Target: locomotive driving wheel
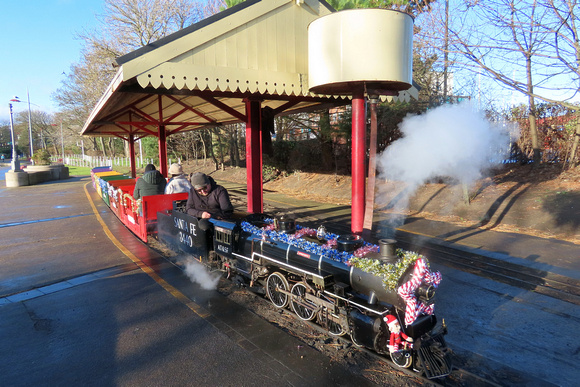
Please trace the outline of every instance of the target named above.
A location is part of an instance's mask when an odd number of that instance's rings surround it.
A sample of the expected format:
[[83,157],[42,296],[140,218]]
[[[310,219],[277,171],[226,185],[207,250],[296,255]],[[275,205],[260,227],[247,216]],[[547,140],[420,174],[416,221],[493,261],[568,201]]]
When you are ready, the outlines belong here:
[[399,367],[403,368],[407,368],[411,365],[413,360],[412,356],[411,351],[407,350],[401,350],[394,352],[390,353],[391,361],[392,359],[393,363]]
[[299,298],[300,302],[295,301],[291,299],[291,305],[293,310],[300,319],[304,320],[309,321],[315,318],[316,314],[316,305],[310,301],[309,301],[304,298],[304,294],[307,292],[307,288],[303,282],[297,282],[292,288],[291,293]]
[[364,345],[361,343],[357,341],[356,336],[354,332],[351,332],[350,335],[351,340],[354,346],[358,348],[364,348]]
[[286,279],[282,274],[278,272],[274,272],[267,278],[266,287],[266,291],[269,298],[274,305],[278,308],[285,308],[288,304],[288,296],[284,293],[279,291],[282,290],[287,292],[289,288],[289,285]]
[[328,331],[331,335],[336,336],[341,336],[346,335],[347,331],[340,323],[330,320],[328,322]]

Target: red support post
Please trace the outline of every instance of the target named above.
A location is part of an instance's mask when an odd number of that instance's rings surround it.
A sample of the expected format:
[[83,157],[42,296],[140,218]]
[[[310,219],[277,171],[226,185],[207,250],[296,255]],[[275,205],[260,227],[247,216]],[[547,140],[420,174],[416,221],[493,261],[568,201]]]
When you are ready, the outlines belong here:
[[163,118],[163,104],[162,97],[160,94],[158,97],[159,120],[158,131],[158,138],[159,160],[159,171],[164,177],[168,177],[167,154],[166,131]]
[[370,124],[369,152],[368,175],[366,193],[367,191],[366,199],[363,230],[362,236],[367,240],[371,237],[372,231],[372,226],[374,207],[374,197],[376,181],[376,164],[377,142],[377,132],[378,128],[377,115],[377,110],[378,96],[369,96]]
[[245,99],[246,111],[246,159],[247,181],[247,209],[249,213],[259,213],[263,212],[263,197],[262,174],[262,158],[261,125],[261,101]]
[[129,153],[130,161],[131,175],[134,179],[136,176],[136,172],[135,151],[135,147],[134,134],[130,133],[129,136],[128,140],[129,144]]
[[352,102],[352,197],[351,230],[353,234],[360,235],[363,230],[365,199],[365,160],[366,134],[365,125],[366,121],[364,91],[361,87],[360,89],[354,92]]
[[168,177],[167,156],[167,151],[166,134],[165,125],[159,125],[158,129],[159,135],[158,139],[159,151],[159,170],[164,177]]

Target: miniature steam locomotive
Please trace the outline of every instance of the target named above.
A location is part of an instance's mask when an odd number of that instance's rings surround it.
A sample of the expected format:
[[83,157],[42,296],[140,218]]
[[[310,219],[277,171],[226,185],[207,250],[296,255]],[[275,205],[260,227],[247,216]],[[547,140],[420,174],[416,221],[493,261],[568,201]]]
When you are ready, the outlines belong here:
[[349,334],[354,345],[368,348],[391,358],[395,365],[424,373],[428,379],[443,377],[451,372],[450,352],[443,337],[448,332],[444,323],[438,325],[433,310],[433,298],[441,277],[439,273],[430,271],[427,259],[417,254],[396,249],[394,240],[381,240],[378,245],[373,245],[354,235],[338,235],[327,232],[323,227],[314,229],[298,226],[292,218],[284,216],[271,219],[262,214],[254,214],[231,221],[198,219],[187,214],[184,210],[185,201],[173,201],[173,210],[157,213],[158,238],[170,247],[191,255],[213,270],[220,270],[243,281],[254,289],[262,289],[276,308],[291,308],[301,320],[314,320],[332,335],[339,336]]

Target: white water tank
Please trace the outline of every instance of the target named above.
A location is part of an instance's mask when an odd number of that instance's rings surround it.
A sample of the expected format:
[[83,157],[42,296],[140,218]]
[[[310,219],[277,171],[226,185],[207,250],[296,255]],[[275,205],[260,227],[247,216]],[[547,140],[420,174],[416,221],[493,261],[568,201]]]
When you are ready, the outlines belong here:
[[308,82],[310,91],[319,94],[352,94],[353,89],[365,84],[367,89],[382,95],[395,94],[399,91],[410,89],[412,81],[413,18],[408,14],[397,11],[381,9],[353,9],[333,13],[315,20],[308,26]]

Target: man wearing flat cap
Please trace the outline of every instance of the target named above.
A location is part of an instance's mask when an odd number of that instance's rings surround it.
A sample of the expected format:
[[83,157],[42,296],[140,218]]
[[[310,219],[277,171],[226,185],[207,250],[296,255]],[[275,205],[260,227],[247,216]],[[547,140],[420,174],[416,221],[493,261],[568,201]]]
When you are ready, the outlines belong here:
[[229,197],[227,190],[223,187],[219,185],[210,177],[202,173],[198,172],[191,175],[191,183],[192,187],[190,191],[186,207],[188,214],[204,219],[214,218],[217,219],[226,219],[231,218],[234,209]]

